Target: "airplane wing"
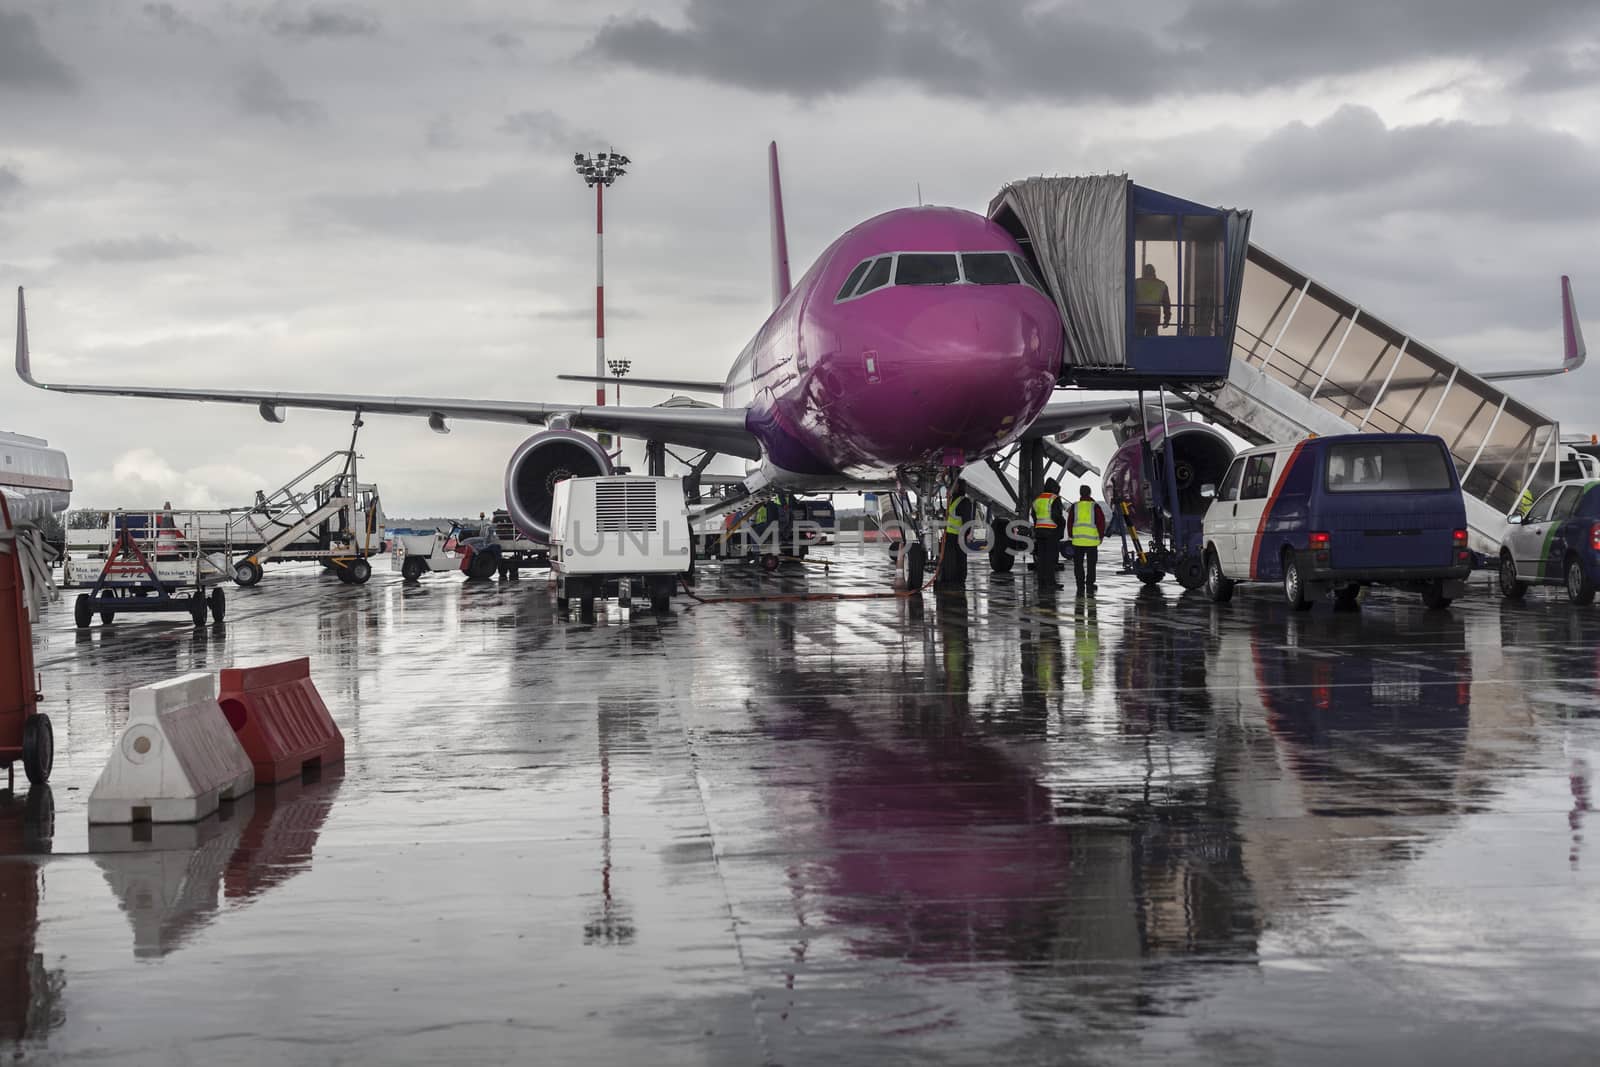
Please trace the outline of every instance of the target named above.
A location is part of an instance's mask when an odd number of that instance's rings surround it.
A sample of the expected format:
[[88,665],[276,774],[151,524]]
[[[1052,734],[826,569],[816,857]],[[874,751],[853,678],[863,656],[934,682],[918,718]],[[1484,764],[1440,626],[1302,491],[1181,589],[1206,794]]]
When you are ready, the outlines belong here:
[[1124,399],[1088,401],[1061,401],[1048,403],[1024,434],[1024,438],[1036,438],[1091,430],[1116,422],[1136,418],[1137,407],[1135,401]]
[[701,380],[646,378],[623,378],[570,374],[557,374],[557,380],[594,383],[609,385],[623,385],[648,387],[678,391],[723,394],[725,383]]
[[282,422],[287,408],[417,416],[427,419],[432,429],[447,433],[447,419],[533,424],[564,420],[570,428],[595,432],[610,432],[752,459],[761,458],[760,445],[746,427],[744,408],[699,407],[626,407],[422,397],[46,383],[36,380],[32,373],[22,287],[18,289],[16,371],[23,382],[51,392],[256,405],[260,416],[270,422]]

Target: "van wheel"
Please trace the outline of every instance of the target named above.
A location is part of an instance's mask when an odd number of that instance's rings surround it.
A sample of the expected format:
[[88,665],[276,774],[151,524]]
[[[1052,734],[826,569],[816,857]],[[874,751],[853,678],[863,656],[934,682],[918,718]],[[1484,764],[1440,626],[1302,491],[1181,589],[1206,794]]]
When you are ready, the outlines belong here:
[[1214,551],[1207,554],[1205,574],[1205,585],[1206,591],[1211,600],[1216,603],[1226,603],[1231,601],[1234,591],[1235,583],[1223,574],[1218,557]]
[[1425,606],[1430,610],[1443,610],[1451,604],[1452,598],[1444,594],[1444,580],[1437,579],[1427,582],[1424,586],[1422,592],[1422,599]]
[[1566,567],[1566,588],[1569,599],[1574,605],[1589,605],[1594,601],[1596,593],[1595,587],[1583,567],[1579,557],[1573,555],[1568,557]]
[[1499,572],[1499,584],[1502,595],[1505,599],[1519,600],[1524,597],[1528,589],[1528,584],[1518,578],[1514,559],[1509,552],[1504,552],[1501,557]]
[[1284,571],[1284,591],[1286,600],[1292,609],[1298,611],[1308,610],[1314,605],[1306,596],[1303,581],[1296,557],[1292,550],[1286,550],[1283,557]]

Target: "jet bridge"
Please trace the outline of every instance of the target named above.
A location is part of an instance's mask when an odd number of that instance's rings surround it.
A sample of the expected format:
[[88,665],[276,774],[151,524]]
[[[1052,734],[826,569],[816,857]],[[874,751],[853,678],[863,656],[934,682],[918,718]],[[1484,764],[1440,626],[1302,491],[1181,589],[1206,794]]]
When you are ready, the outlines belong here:
[[1229,368],[1221,383],[1177,384],[1175,388],[1195,410],[1253,443],[1290,440],[1309,434],[1418,432],[1441,436],[1454,457],[1466,497],[1472,548],[1490,555],[1498,548],[1507,515],[1515,510],[1525,489],[1537,494],[1558,479],[1562,449],[1559,424],[1257,246],[1249,246]]

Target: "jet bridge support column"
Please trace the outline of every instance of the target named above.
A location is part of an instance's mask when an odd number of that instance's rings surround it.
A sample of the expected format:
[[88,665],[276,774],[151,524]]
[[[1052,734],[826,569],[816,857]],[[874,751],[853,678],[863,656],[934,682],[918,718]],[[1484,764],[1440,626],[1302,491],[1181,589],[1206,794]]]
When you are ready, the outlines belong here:
[[665,445],[662,441],[651,440],[646,442],[646,464],[647,474],[654,477],[665,477],[666,453]]

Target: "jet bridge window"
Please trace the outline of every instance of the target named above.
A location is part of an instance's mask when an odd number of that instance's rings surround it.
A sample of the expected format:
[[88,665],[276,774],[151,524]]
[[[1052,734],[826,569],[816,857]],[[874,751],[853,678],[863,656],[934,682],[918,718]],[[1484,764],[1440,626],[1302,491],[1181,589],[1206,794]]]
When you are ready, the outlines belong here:
[[974,253],[968,252],[961,255],[964,276],[967,282],[979,285],[1009,285],[1018,284],[1019,278],[1008,253],[1000,252]]
[[921,285],[951,285],[961,281],[956,255],[947,253],[901,253],[898,257],[898,264],[895,276],[895,284],[904,286]]
[[836,295],[836,302],[844,299],[851,295],[862,278],[872,264],[872,260],[865,260],[858,264],[851,272]]

